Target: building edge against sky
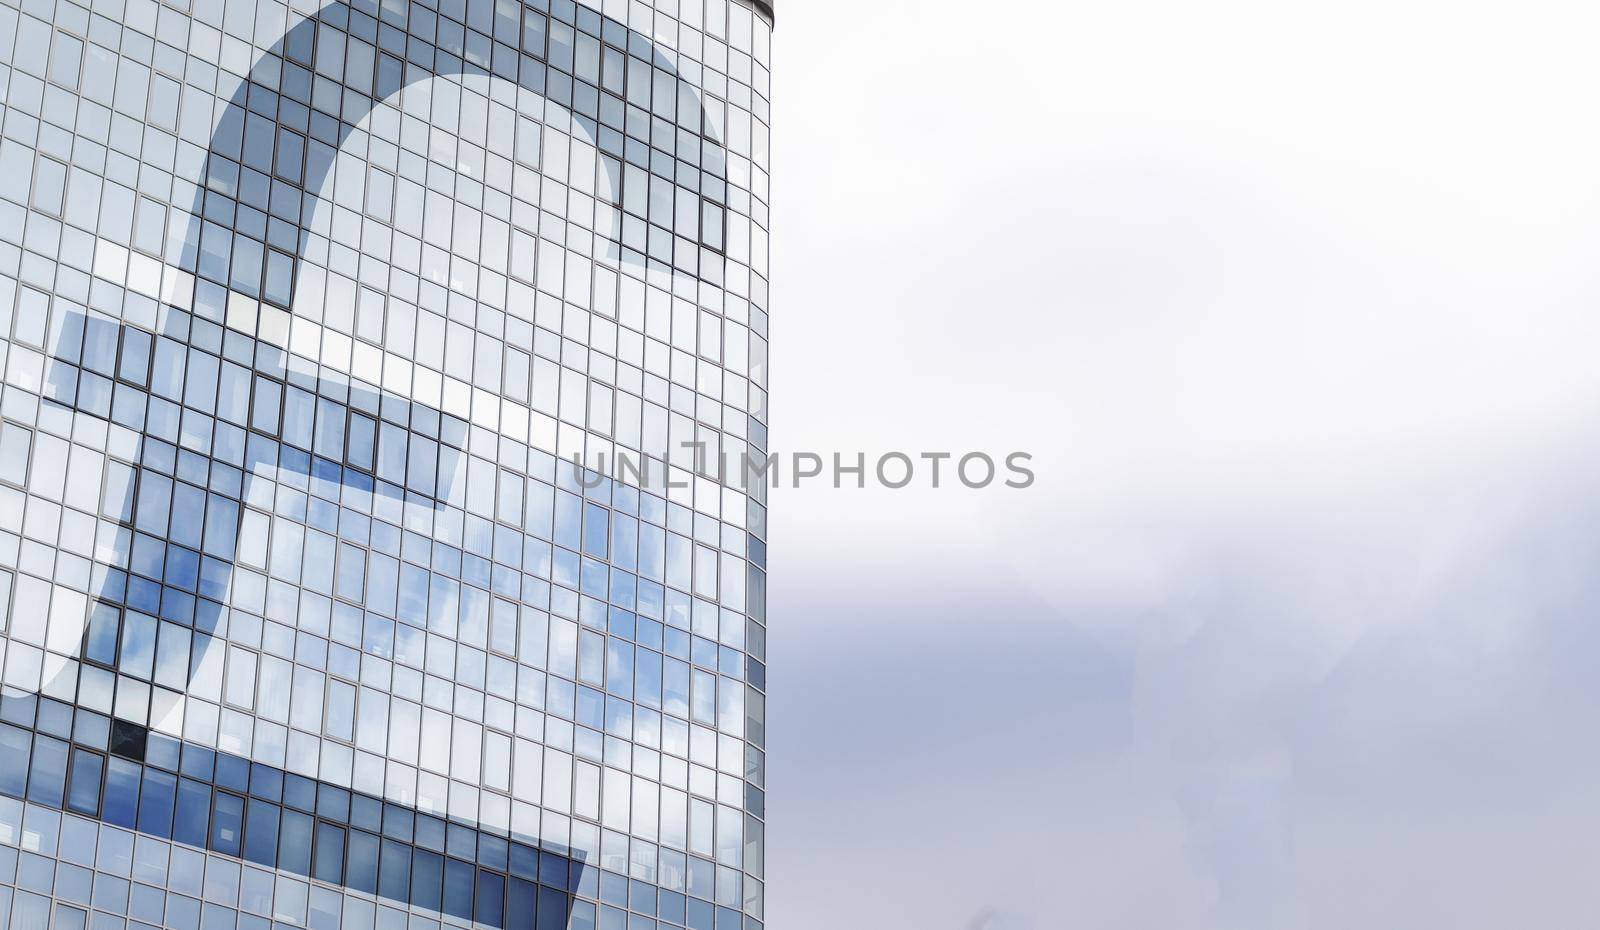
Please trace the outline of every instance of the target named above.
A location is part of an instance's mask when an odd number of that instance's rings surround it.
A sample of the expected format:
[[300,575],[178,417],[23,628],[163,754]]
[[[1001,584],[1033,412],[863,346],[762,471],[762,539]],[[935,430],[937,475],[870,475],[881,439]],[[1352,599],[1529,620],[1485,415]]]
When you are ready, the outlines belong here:
[[[290,0],[0,0],[0,745],[0,929],[574,927],[718,930],[764,926],[766,500],[695,473],[696,452],[765,455],[771,5],[733,0]],[[648,460],[642,482],[591,481],[567,460]]]

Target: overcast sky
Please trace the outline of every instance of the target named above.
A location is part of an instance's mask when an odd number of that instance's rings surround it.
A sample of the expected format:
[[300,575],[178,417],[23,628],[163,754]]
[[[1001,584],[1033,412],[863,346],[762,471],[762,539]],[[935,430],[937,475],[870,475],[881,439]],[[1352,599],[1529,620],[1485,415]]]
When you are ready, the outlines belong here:
[[773,445],[777,450],[1032,451],[1039,482],[1028,490],[780,491],[772,515],[769,928],[994,929],[1578,926],[1599,919],[1600,755],[1592,735],[1600,706],[1600,489],[1600,364],[1600,60],[1591,51],[1600,11],[1579,3],[1062,2],[991,4],[781,0],[775,41]]

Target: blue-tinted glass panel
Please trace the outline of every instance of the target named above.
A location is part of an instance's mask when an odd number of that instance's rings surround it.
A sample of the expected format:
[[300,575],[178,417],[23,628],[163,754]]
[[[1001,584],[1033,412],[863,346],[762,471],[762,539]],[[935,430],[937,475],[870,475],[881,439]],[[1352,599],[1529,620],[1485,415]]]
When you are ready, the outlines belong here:
[[540,885],[538,899],[538,927],[561,927],[567,918],[571,900],[567,894],[561,891]]
[[311,873],[313,831],[314,823],[310,816],[286,809],[282,814],[279,845],[278,867],[295,874],[306,875]]
[[212,807],[210,787],[187,777],[179,780],[173,838],[179,842],[198,847],[205,847]]
[[244,799],[228,793],[219,791],[214,793],[210,848],[227,855],[239,856],[243,839],[244,817]]
[[138,828],[141,832],[164,838],[171,836],[176,804],[177,776],[148,766],[144,772],[140,801]]
[[442,909],[444,913],[466,920],[472,919],[474,870],[470,864],[451,858],[446,860],[444,891],[444,905]]
[[419,907],[435,911],[441,910],[444,857],[436,853],[420,849],[414,851],[412,874],[411,903]]
[[0,765],[0,793],[22,798],[25,795],[31,750],[32,736],[28,731],[6,725],[0,724],[0,755],[14,764]]
[[385,839],[382,843],[378,892],[381,896],[395,900],[404,901],[409,899],[411,854],[411,849],[401,842]]
[[28,787],[28,800],[57,809],[63,804],[68,757],[68,743],[38,734],[34,740]]
[[491,871],[479,869],[477,878],[474,920],[478,923],[493,927],[504,927],[505,880],[503,876]]
[[244,858],[263,865],[276,866],[279,835],[280,808],[276,805],[259,799],[251,799],[248,804],[247,820],[245,830]]
[[132,829],[137,823],[137,809],[142,768],[137,764],[119,757],[110,757],[108,761],[103,803],[102,818],[107,822]]
[[70,810],[90,816],[98,814],[102,778],[104,770],[104,758],[97,753],[75,748],[73,752],[71,776],[67,805]]
[[326,822],[318,822],[316,826],[316,839],[313,876],[319,880],[333,884],[342,883],[344,874],[344,850],[345,830]]
[[522,928],[533,927],[537,918],[537,886],[531,882],[518,878],[512,878],[509,882],[507,893],[505,913],[505,925],[509,928]]
[[348,835],[346,866],[347,870],[346,881],[351,888],[368,893],[375,893],[378,887],[379,857],[379,840],[375,835],[353,829]]

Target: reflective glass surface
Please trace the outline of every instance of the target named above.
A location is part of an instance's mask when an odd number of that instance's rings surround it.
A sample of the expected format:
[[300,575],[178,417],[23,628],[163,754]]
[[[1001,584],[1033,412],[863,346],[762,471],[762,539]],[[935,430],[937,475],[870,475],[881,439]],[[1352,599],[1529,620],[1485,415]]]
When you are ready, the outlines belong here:
[[[764,901],[765,497],[694,473],[698,456],[765,454],[769,21],[739,0],[434,0],[310,3],[263,0],[0,0],[0,836],[0,928],[428,928],[432,926],[759,929]],[[572,464],[626,458],[644,466],[615,480]]]

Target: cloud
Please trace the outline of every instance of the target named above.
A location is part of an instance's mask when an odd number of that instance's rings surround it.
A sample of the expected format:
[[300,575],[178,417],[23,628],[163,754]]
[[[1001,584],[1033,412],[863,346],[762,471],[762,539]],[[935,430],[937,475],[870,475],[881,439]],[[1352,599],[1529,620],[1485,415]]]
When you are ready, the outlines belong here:
[[1588,791],[1600,759],[1583,737],[1600,699],[1591,671],[1599,635],[1587,621],[1600,594],[1587,568],[1600,554],[1600,498],[1579,479],[1600,462],[1593,443],[1575,440],[1490,469],[1438,474],[1439,483],[1253,515],[1234,510],[1168,523],[1162,532],[1185,541],[1185,552],[1138,583],[1145,600],[1048,599],[994,563],[961,566],[931,558],[848,566],[775,545],[774,629],[772,926],[959,926],[956,916],[993,904],[1046,927],[1070,911],[1089,927],[1342,927],[1355,912],[1372,922],[1495,928],[1519,913],[1585,913],[1591,902],[1566,855],[1589,852],[1600,808]]
[[1598,442],[1590,421],[1600,394],[1594,264],[1600,128],[1571,116],[1600,105],[1600,67],[1582,45],[1596,13],[1553,1],[1508,14],[1490,4],[1360,3],[1325,12],[1240,0],[1219,5],[1039,3],[976,18],[970,6],[806,4],[778,24],[773,442],[788,448],[1033,450],[1040,483],[1025,493],[780,491],[772,499],[772,927],[954,927],[991,906],[1043,928],[1482,926],[1581,920],[1597,906],[1578,870],[1593,859],[1599,805],[1588,797],[1600,763],[1584,738],[1600,694],[1593,681]]

